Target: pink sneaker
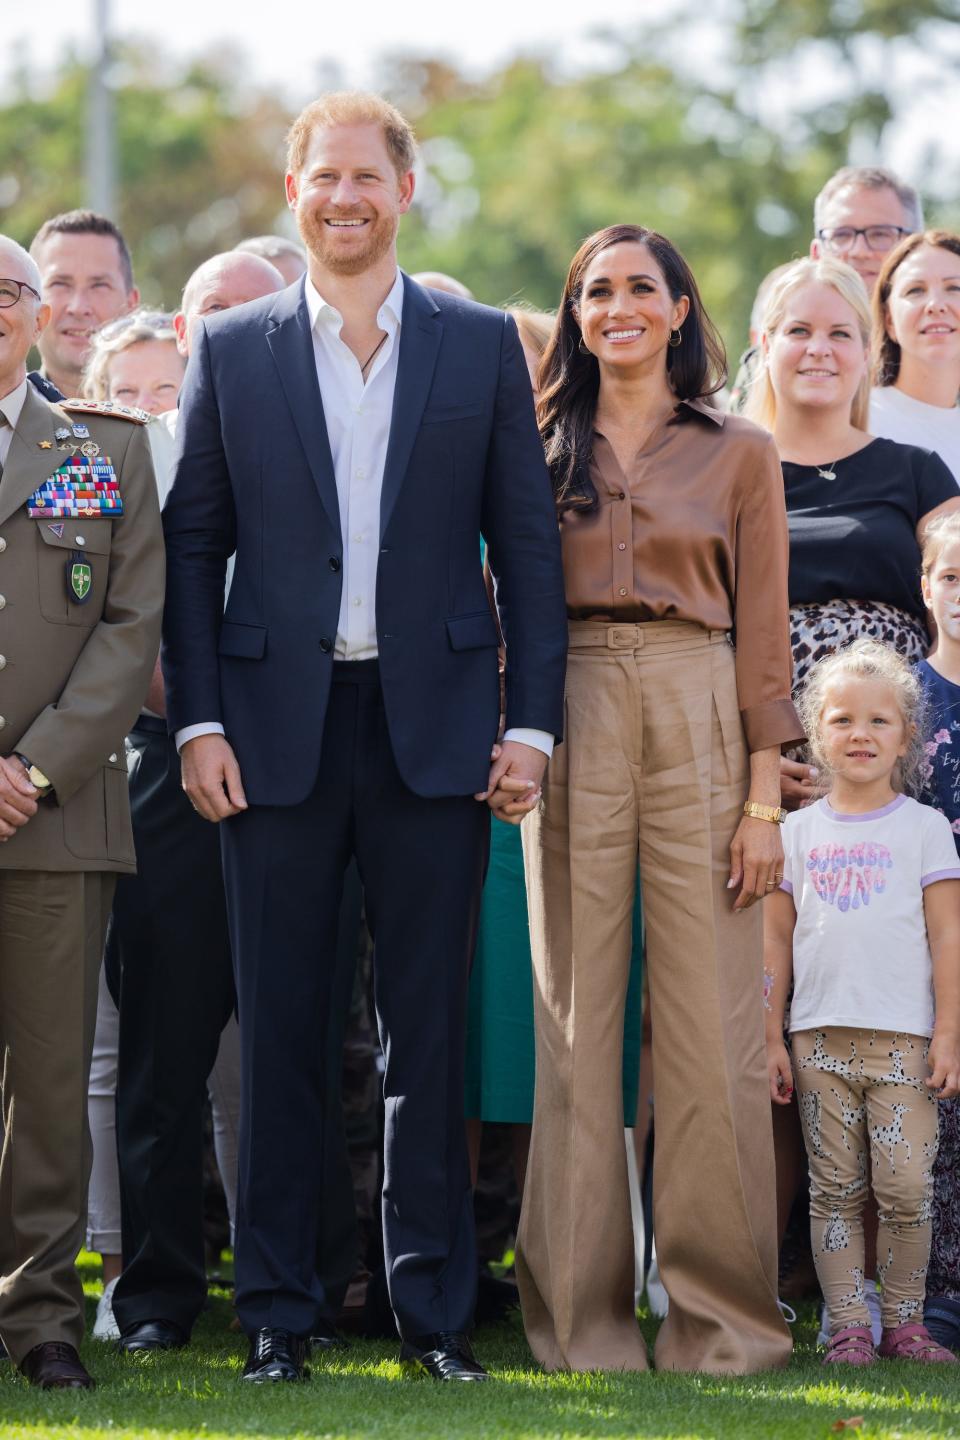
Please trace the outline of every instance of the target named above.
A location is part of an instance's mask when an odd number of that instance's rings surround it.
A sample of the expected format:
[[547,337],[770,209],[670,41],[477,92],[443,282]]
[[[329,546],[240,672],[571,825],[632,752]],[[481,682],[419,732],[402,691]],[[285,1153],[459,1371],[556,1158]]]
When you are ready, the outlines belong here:
[[838,1365],[865,1366],[873,1364],[878,1359],[869,1326],[849,1326],[839,1330],[830,1336],[822,1364],[827,1365]]
[[907,1323],[891,1329],[885,1329],[877,1353],[883,1358],[912,1360],[929,1364],[957,1364],[957,1358],[952,1352],[935,1341],[922,1323]]

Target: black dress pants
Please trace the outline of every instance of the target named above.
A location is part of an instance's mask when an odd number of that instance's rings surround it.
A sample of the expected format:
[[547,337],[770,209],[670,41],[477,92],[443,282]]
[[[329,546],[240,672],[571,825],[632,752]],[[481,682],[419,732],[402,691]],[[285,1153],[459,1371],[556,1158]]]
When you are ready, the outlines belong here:
[[114,1294],[114,1310],[121,1331],[140,1321],[163,1318],[189,1332],[206,1299],[202,1218],[202,1118],[207,1078],[215,1061],[221,1033],[235,1005],[219,843],[216,828],[195,814],[181,787],[179,757],[163,722],[143,715],[129,737],[134,753],[129,786],[139,874],[119,878],[106,956],[108,981],[120,1007],[117,1115],[124,1269]]
[[242,1102],[236,1262],[236,1307],[245,1330],[280,1326],[305,1337],[327,1310],[328,1301],[313,1256],[326,1248],[323,1232],[336,1220],[323,1203],[330,1161],[325,1096],[329,1083],[316,1038],[326,1032],[335,998],[337,925],[344,871],[355,856],[364,888],[368,923],[374,938],[375,998],[385,1061],[385,1177],[383,1204],[385,1258],[391,1302],[403,1336],[470,1328],[475,1300],[476,1256],[463,1109],[464,1036],[467,983],[489,841],[489,811],[471,797],[423,799],[405,787],[394,761],[375,661],[335,663],[316,788],[304,803],[285,807],[254,806],[221,826],[241,1032]]

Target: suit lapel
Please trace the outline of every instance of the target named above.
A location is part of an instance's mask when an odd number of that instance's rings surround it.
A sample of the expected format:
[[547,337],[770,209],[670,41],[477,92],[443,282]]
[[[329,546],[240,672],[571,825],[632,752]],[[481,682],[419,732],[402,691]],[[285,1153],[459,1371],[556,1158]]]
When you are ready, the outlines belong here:
[[[0,485],[0,523],[4,523],[28,498],[69,457],[56,449],[55,430],[60,426],[72,427],[72,418],[40,395],[32,383],[28,382],[25,400],[12,438]],[[50,442],[50,448],[40,448],[40,442]]]
[[317,378],[313,342],[303,284],[290,291],[283,292],[270,316],[275,327],[266,331],[266,339],[280,374],[281,381],[319,496],[332,526],[339,533],[341,528],[335,476],[322,400]]
[[426,291],[404,275],[404,297],[397,374],[388,447],[381,494],[380,535],[384,536],[398,496],[430,391],[443,332],[440,311]]

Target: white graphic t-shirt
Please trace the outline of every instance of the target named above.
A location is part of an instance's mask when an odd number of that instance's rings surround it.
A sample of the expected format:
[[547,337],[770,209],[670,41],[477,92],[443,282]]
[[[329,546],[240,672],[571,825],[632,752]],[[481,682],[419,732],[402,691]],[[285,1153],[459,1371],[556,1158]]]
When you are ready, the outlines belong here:
[[793,896],[797,917],[793,943],[794,987],[789,1026],[791,1032],[833,1025],[931,1036],[934,1016],[931,960],[923,910],[923,889],[928,885],[944,879],[960,879],[960,863],[949,822],[937,811],[901,794],[882,809],[855,815],[836,813],[825,799],[790,815],[783,828],[785,855],[783,889]]

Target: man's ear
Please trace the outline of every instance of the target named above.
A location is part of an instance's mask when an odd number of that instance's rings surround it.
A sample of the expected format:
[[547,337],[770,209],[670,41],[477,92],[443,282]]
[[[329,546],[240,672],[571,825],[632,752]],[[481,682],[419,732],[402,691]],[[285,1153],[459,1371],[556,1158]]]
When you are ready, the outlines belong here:
[[173,326],[176,336],[176,346],[179,354],[187,359],[189,355],[187,332],[187,324],[186,317],[183,311],[179,311],[174,315]]

